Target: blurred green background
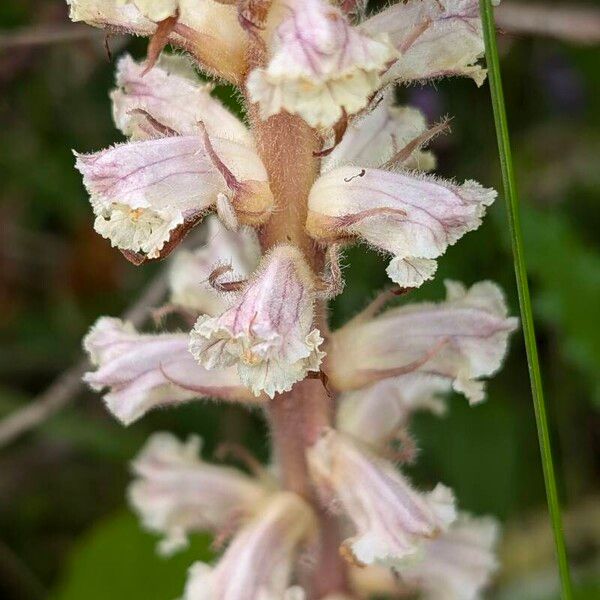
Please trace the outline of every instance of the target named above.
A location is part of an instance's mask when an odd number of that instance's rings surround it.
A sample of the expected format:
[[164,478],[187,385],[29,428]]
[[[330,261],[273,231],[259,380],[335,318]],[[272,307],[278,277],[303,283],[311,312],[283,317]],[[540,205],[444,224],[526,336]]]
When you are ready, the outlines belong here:
[[[121,139],[111,123],[108,90],[112,87],[113,64],[106,56],[103,33],[70,28],[63,0],[1,0],[0,15],[0,419],[29,402],[80,357],[80,339],[99,314],[120,315],[161,266],[132,267],[92,230],[91,212],[70,150],[96,150]],[[600,74],[598,48],[508,33],[501,36],[502,64],[515,159],[523,198],[523,221],[539,341],[578,599],[600,599],[600,235]],[[208,540],[198,535],[189,550],[168,561],[154,556],[155,537],[141,531],[123,500],[129,461],[151,431],[197,432],[205,439],[207,454],[223,439],[245,443],[263,460],[269,456],[261,414],[202,402],[152,414],[125,430],[106,413],[99,397],[82,389],[68,405],[27,434],[0,449],[0,598],[24,600],[48,597],[58,600],[167,600],[181,593],[187,565],[197,558],[209,558]],[[449,415],[442,419],[420,414],[413,428],[422,452],[411,474],[418,483],[443,482],[454,488],[463,508],[478,514],[493,513],[504,522],[503,568],[489,598],[547,600],[558,598],[524,349],[520,333],[512,339],[510,355],[501,373],[490,383],[487,403],[471,409],[462,398],[451,398]],[[420,106],[431,120],[453,115],[452,133],[434,142],[441,175],[475,179],[499,188],[499,166],[487,85],[479,90],[468,80],[451,80],[399,90],[400,100]],[[442,298],[442,280],[449,276],[469,283],[488,278],[503,284],[514,314],[517,306],[505,210],[501,197],[479,230],[468,235],[441,260],[438,279],[409,298]],[[346,292],[334,302],[333,322],[338,325],[354,313],[386,283],[383,261],[362,246],[349,251]],[[118,37],[108,40],[115,56],[125,50],[142,57],[145,43]],[[73,38],[41,43],[49,27]],[[231,90],[221,88],[218,94],[233,107]]]

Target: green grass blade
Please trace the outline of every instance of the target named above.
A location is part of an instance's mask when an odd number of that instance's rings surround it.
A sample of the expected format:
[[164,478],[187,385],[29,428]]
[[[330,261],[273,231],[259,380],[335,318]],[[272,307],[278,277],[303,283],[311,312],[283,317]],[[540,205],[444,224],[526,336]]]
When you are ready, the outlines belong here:
[[507,203],[509,224],[522,323],[537,427],[548,506],[554,535],[557,559],[561,583],[563,600],[571,600],[573,595],[562,521],[561,508],[558,494],[540,369],[527,275],[519,207],[519,200],[513,166],[498,54],[494,16],[490,0],[480,0],[489,81],[501,166],[504,191]]

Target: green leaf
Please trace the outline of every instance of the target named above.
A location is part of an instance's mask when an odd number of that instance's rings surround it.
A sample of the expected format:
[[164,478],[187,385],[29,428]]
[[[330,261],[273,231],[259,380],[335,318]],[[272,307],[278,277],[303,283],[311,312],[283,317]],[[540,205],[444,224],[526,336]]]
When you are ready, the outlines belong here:
[[210,536],[193,536],[190,547],[170,558],[164,558],[157,555],[156,550],[157,537],[143,531],[134,515],[123,510],[106,519],[85,535],[73,550],[66,573],[51,596],[52,600],[163,600],[170,600],[180,597],[184,588],[187,569],[195,560],[211,561]]

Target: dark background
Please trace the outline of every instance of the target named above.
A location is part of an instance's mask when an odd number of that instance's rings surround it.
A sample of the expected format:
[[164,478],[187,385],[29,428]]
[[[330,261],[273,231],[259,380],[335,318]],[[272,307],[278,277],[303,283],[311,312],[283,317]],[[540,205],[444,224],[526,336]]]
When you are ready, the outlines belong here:
[[[88,29],[81,39],[34,45],[50,26],[73,36],[62,0],[2,0],[0,10],[0,419],[33,399],[81,356],[80,340],[99,314],[118,315],[134,302],[139,289],[157,273],[158,265],[134,268],[93,231],[91,212],[79,175],[74,170],[71,149],[91,152],[121,139],[111,122],[108,91],[112,86],[114,64],[107,59],[103,34]],[[600,598],[600,415],[600,165],[600,76],[598,48],[506,33],[501,36],[502,63],[514,154],[523,201],[523,222],[541,358],[578,599]],[[59,600],[167,600],[181,593],[187,564],[208,556],[208,540],[197,535],[191,549],[167,561],[154,556],[154,537],[142,532],[124,502],[128,463],[151,431],[197,432],[205,439],[207,456],[222,439],[242,442],[263,460],[269,456],[264,425],[259,414],[199,401],[177,410],[155,412],[126,430],[105,412],[100,397],[82,389],[65,408],[0,451],[0,597],[12,600],[49,597]],[[501,373],[490,383],[487,403],[471,409],[462,397],[451,397],[449,414],[442,419],[420,414],[413,427],[422,452],[410,476],[424,484],[441,481],[454,488],[463,508],[478,514],[493,513],[506,525],[501,552],[504,565],[490,597],[509,600],[558,599],[552,561],[552,548],[521,332],[512,339],[510,355]],[[441,175],[475,179],[499,189],[499,166],[487,84],[478,90],[470,80],[452,80],[400,90],[400,99],[420,106],[432,121],[451,114],[453,132],[434,143]],[[439,277],[410,298],[442,298],[442,280],[449,276],[469,283],[490,278],[504,286],[513,315],[518,311],[505,209],[501,196],[479,230],[468,235],[440,261]],[[335,303],[332,318],[337,325],[353,314],[386,283],[383,260],[359,246],[348,253],[347,290]],[[126,49],[141,57],[146,44],[118,37],[109,41],[115,56]],[[231,91],[223,87],[218,94],[234,107]],[[6,43],[11,30],[30,37]]]

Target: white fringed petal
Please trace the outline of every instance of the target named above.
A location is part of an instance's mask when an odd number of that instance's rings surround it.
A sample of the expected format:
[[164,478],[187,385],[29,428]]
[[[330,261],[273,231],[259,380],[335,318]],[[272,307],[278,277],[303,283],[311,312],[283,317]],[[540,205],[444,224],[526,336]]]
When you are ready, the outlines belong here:
[[357,237],[380,249],[393,254],[395,259],[388,268],[388,274],[400,287],[416,287],[435,274],[435,259],[441,255],[464,234],[479,227],[486,209],[496,198],[496,192],[470,180],[460,185],[450,182],[404,172],[395,173],[376,169],[345,166],[335,169],[322,175],[314,184],[309,195],[309,212],[306,230],[317,240],[333,240]]
[[250,399],[249,392],[242,386],[234,369],[208,371],[199,366],[188,353],[188,336],[184,334],[139,334],[130,323],[115,318],[101,317],[84,339],[83,345],[96,369],[85,374],[84,379],[94,390],[110,389],[104,396],[108,409],[124,424],[128,425],[142,417],[147,411],[160,406],[176,404],[201,396],[210,396],[227,399]]
[[289,0],[285,3],[287,10],[271,41],[269,61],[265,69],[254,69],[246,82],[251,101],[259,103],[262,117],[266,118],[283,110],[299,115],[310,125],[316,127],[327,127],[337,122],[345,111],[352,114],[363,108],[372,94],[380,85],[379,74],[396,55],[385,35],[368,36],[360,29],[350,25],[342,11],[323,0],[303,0],[299,2]]
[[309,507],[300,497],[288,492],[279,492],[271,498],[260,513],[235,536],[225,553],[214,567],[198,562],[190,569],[183,600],[295,600],[302,597],[298,589],[289,587],[293,564],[299,545],[313,533],[314,518]]
[[236,303],[218,317],[200,316],[191,334],[190,349],[195,358],[207,369],[220,368],[236,364],[240,378],[257,396],[263,391],[272,398],[275,393],[288,391],[294,383],[303,379],[309,371],[318,371],[324,353],[318,349],[323,340],[318,330],[313,328],[313,312],[314,290],[312,275],[300,251],[293,246],[283,245],[276,247],[264,257],[257,273],[240,294]]
[[398,2],[363,22],[364,29],[373,35],[380,33],[388,34],[393,45],[400,51],[401,55],[386,73],[383,78],[386,83],[397,81],[406,82],[458,75],[470,77],[479,85],[483,83],[487,71],[477,64],[477,60],[483,56],[485,50],[482,32],[478,0],[408,0],[408,2]]
[[425,600],[480,600],[482,591],[497,568],[497,561],[494,552],[498,537],[498,526],[494,519],[488,518],[475,518],[462,513],[454,524],[437,539],[426,542],[423,547],[422,559],[399,567],[398,571],[402,580],[422,591]]
[[[112,245],[124,250],[143,253],[148,258],[158,258],[175,229],[198,217],[216,203],[218,193],[232,194],[211,158],[201,137],[188,135],[160,138],[120,144],[93,154],[76,154],[76,168],[81,172],[96,218],[94,226],[97,232],[111,241]],[[239,198],[234,196],[235,206],[243,217],[252,223],[268,213],[273,202],[264,167],[254,150],[230,140],[210,138],[214,151],[242,185]]]
[[165,535],[158,548],[164,554],[170,554],[187,544],[187,535],[192,532],[209,530],[215,532],[230,530],[235,522],[247,517],[259,508],[269,491],[250,477],[231,467],[211,465],[200,458],[200,438],[191,435],[185,443],[168,433],[154,433],[131,465],[135,478],[128,490],[129,501],[140,517],[143,525],[151,531]]
[[419,373],[410,373],[406,375],[382,380],[368,387],[342,394],[339,399],[336,421],[336,428],[375,447],[381,447],[394,438],[402,428],[407,425],[410,417],[416,411],[427,410],[439,415],[445,413],[446,405],[441,396],[451,390],[451,381],[442,377]]
[[370,320],[349,323],[334,333],[328,347],[327,372],[333,385],[342,390],[355,389],[384,378],[412,371],[417,371],[448,379],[456,391],[462,391],[473,404],[483,399],[483,383],[478,379],[493,375],[500,367],[507,350],[509,334],[517,327],[517,319],[508,317],[505,301],[501,289],[495,284],[485,280],[468,289],[456,282],[447,282],[448,299],[439,303],[419,303],[391,309]]
[[[407,106],[393,106],[393,93],[388,93],[373,110],[357,118],[350,123],[341,141],[323,162],[323,173],[336,167],[350,165],[375,168],[381,167],[398,152],[427,129],[427,124],[424,116],[418,109]],[[435,158],[431,152],[416,149],[403,166],[407,169],[415,169],[421,171],[428,171],[435,168]]]
[[146,64],[134,61],[130,55],[125,55],[117,62],[116,87],[111,93],[114,120],[117,127],[126,135],[135,140],[139,140],[162,137],[162,132],[155,129],[156,126],[151,119],[181,135],[198,135],[198,123],[203,122],[210,136],[218,136],[251,147],[253,146],[252,137],[244,124],[211,95],[212,85],[200,82],[192,64],[188,58],[178,55],[162,54],[156,65],[145,74]]
[[424,541],[437,535],[446,530],[456,517],[452,491],[440,484],[430,493],[423,494],[414,490],[395,466],[360,447],[342,434],[329,429],[307,452],[310,472],[318,488],[331,492],[356,529],[356,535],[344,542],[343,548],[351,561],[360,564],[384,563],[393,564],[417,552]]
[[206,220],[206,243],[201,247],[192,251],[181,249],[175,255],[169,271],[169,282],[172,303],[199,313],[217,316],[229,308],[236,296],[234,293],[227,293],[216,290],[209,282],[209,277],[216,267],[227,265],[231,267],[231,271],[223,274],[219,279],[219,283],[245,280],[251,275],[258,265],[261,253],[257,236],[254,230],[245,226],[234,232],[227,230],[215,216],[209,216]]

